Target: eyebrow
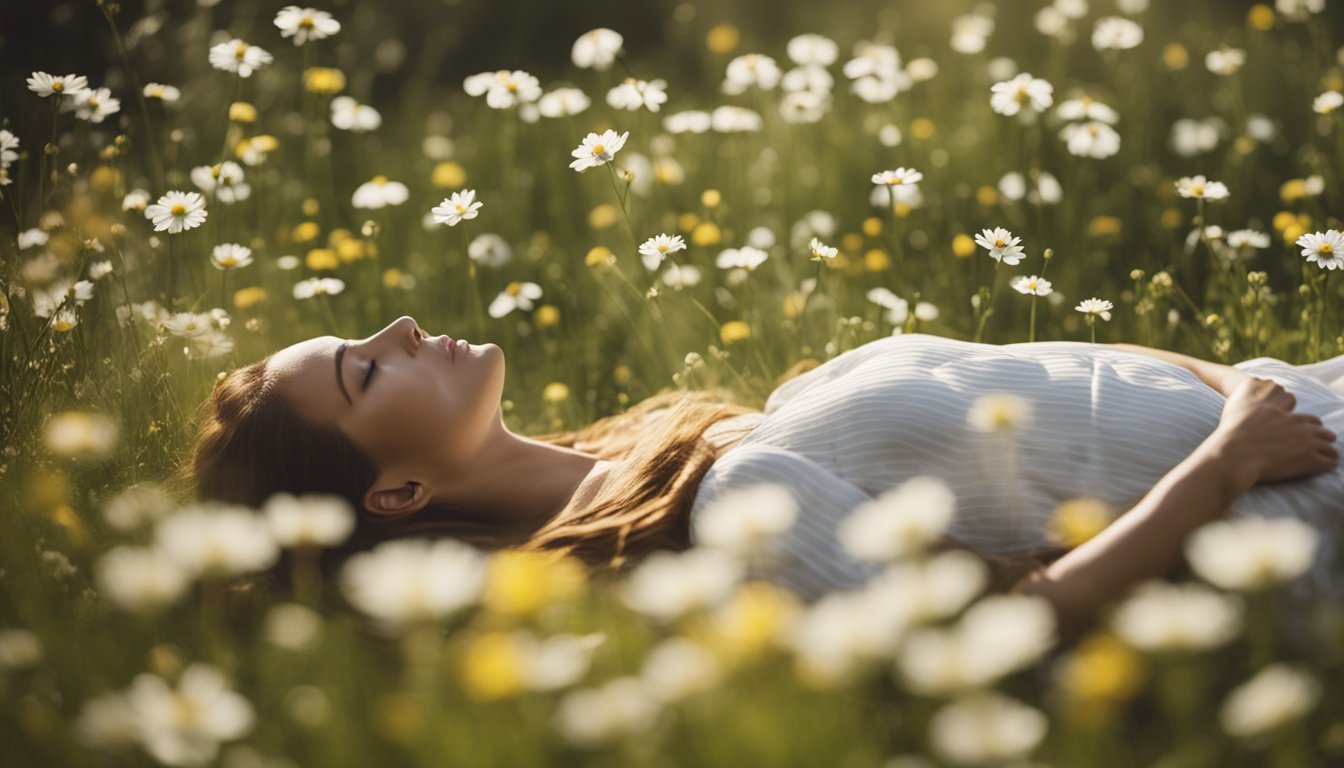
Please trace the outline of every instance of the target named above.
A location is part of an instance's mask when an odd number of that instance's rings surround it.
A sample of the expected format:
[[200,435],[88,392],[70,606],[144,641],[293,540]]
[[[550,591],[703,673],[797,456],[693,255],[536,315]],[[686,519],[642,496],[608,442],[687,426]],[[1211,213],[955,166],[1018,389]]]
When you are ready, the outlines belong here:
[[353,405],[353,402],[348,393],[342,375],[342,365],[345,352],[349,346],[349,342],[342,342],[338,347],[335,353],[335,359],[336,377],[338,385],[342,394],[349,404]]

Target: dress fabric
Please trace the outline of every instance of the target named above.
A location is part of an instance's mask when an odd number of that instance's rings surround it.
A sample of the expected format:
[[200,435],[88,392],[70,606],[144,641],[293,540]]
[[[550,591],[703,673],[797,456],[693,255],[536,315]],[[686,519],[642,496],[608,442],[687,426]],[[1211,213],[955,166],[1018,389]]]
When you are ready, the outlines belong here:
[[[846,352],[775,388],[751,431],[716,460],[699,486],[691,514],[691,542],[698,543],[698,513],[729,489],[774,482],[791,489],[801,510],[794,528],[772,544],[766,572],[758,573],[811,601],[832,590],[857,588],[882,568],[849,556],[835,538],[838,525],[855,507],[917,475],[931,475],[946,481],[956,495],[956,511],[946,535],[984,554],[1008,554],[1051,545],[1047,521],[1060,502],[1083,496],[1100,498],[1121,511],[1139,500],[1160,478],[1189,455],[1217,426],[1226,399],[1184,368],[1149,356],[1082,342],[1045,342],[999,345],[981,344],[923,334],[885,337]],[[1235,501],[1228,516],[1296,517],[1315,525],[1323,536],[1312,570],[1293,590],[1344,599],[1344,463],[1331,471],[1296,481],[1256,486]],[[1344,358],[1299,367],[1267,356],[1238,363],[1236,369],[1279,382],[1297,398],[1296,411],[1316,414],[1335,432],[1344,436]],[[985,433],[972,428],[967,417],[976,398],[991,393],[1014,394],[1030,404],[1030,415],[1012,430]]]

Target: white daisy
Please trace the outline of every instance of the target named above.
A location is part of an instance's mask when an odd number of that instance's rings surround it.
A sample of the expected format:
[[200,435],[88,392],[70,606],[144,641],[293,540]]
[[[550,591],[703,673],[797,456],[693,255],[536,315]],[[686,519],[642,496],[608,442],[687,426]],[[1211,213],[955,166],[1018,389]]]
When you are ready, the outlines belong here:
[[49,239],[49,235],[43,230],[39,228],[31,228],[20,233],[17,237],[17,242],[19,250],[25,250],[36,246],[45,245]]
[[263,511],[272,535],[279,545],[286,548],[335,546],[345,541],[353,530],[356,522],[354,513],[349,503],[339,496],[306,495],[297,497],[286,493],[278,493],[266,500]]
[[62,76],[54,76],[45,72],[34,71],[27,81],[28,88],[41,97],[68,95],[73,95],[88,89],[89,85],[86,76],[70,74]]
[[477,548],[451,538],[404,538],[381,543],[373,549],[351,556],[340,571],[340,588],[351,605],[389,628],[397,628],[413,621],[441,619],[472,605],[485,587],[487,561]]
[[590,106],[591,101],[584,91],[571,87],[561,87],[546,93],[539,99],[537,104],[539,112],[542,116],[550,118],[566,117],[580,114]]
[[348,130],[354,132],[366,132],[378,128],[381,124],[381,114],[371,106],[361,104],[349,96],[336,96],[330,104],[332,125],[341,130]]
[[385,176],[379,175],[357,188],[352,197],[352,206],[361,209],[377,209],[403,204],[409,197],[409,189],[402,183],[390,180]]
[[1043,740],[1050,722],[1043,712],[996,692],[986,691],[972,694],[945,705],[933,714],[929,722],[928,738],[933,749],[940,757],[957,764],[1019,764]]
[[516,310],[530,311],[534,306],[535,300],[540,299],[543,294],[542,288],[537,283],[514,281],[506,286],[504,291],[497,295],[487,309],[487,313],[494,318],[501,318]]
[[748,246],[740,248],[730,248],[723,251],[717,256],[716,266],[721,269],[742,269],[748,271],[755,269],[769,257],[766,251]]
[[315,277],[297,283],[293,289],[293,298],[298,299],[305,299],[320,295],[333,295],[341,293],[345,286],[344,282],[337,278],[319,278]]
[[0,169],[6,169],[19,158],[16,151],[20,145],[20,141],[14,134],[7,130],[0,130]]
[[1182,177],[1176,183],[1178,193],[1185,198],[1200,198],[1210,200],[1222,200],[1229,196],[1228,188],[1221,182],[1208,180],[1202,175],[1197,175],[1193,177]]
[[1069,152],[1076,156],[1091,157],[1100,159],[1110,157],[1118,153],[1120,145],[1120,136],[1108,123],[1097,121],[1068,124],[1061,129],[1060,136],[1065,142]]
[[1230,247],[1241,249],[1264,249],[1269,247],[1271,240],[1268,234],[1252,229],[1240,229],[1228,233],[1227,242]]
[[1080,98],[1063,101],[1056,109],[1056,115],[1060,118],[1067,121],[1084,120],[1098,121],[1113,125],[1118,121],[1119,117],[1117,112],[1110,107],[1089,97],[1085,96]]
[[643,106],[652,112],[658,112],[662,104],[667,101],[666,80],[658,79],[649,82],[628,77],[621,83],[607,92],[607,103],[616,109],[637,110]]
[[476,218],[483,203],[475,200],[475,189],[465,189],[453,193],[451,197],[444,199],[440,205],[431,209],[434,222],[454,226],[464,220]]
[[918,183],[923,177],[922,173],[911,168],[899,167],[894,170],[887,170],[871,175],[872,184],[885,185],[889,187],[912,186]]
[[174,560],[156,548],[144,547],[117,546],[103,554],[95,564],[95,579],[100,592],[106,599],[122,610],[137,612],[152,611],[174,603],[184,594],[190,583],[188,575]]
[[1205,58],[1205,66],[1211,73],[1222,76],[1230,76],[1236,74],[1242,67],[1246,60],[1246,50],[1223,46],[1222,48],[1209,52]]
[[224,71],[237,73],[240,77],[247,78],[255,71],[274,60],[272,55],[259,47],[250,45],[240,39],[232,39],[209,48],[209,62],[214,68]]
[[721,105],[713,110],[711,114],[711,127],[714,131],[722,133],[749,132],[761,131],[763,124],[761,115],[755,111],[734,105]]
[[664,233],[648,239],[638,247],[639,252],[643,258],[644,265],[651,271],[655,270],[670,254],[686,249],[686,245],[681,235],[668,235]]
[[205,199],[198,193],[173,190],[160,197],[156,203],[145,208],[145,217],[154,223],[155,231],[167,231],[171,233],[177,233],[198,227],[204,222],[208,214],[205,205]]
[[1321,696],[1322,685],[1308,670],[1276,661],[1263,668],[1252,678],[1231,691],[1219,709],[1219,722],[1225,732],[1238,738],[1255,739],[1303,716],[1315,708]]
[[1002,263],[1010,265],[1017,265],[1023,256],[1024,247],[1018,245],[1020,239],[1004,228],[998,227],[991,229],[985,229],[975,236],[976,243],[989,251],[989,256]]
[[135,723],[138,739],[146,751],[161,763],[174,766],[203,765],[213,762],[221,743],[246,735],[253,727],[255,716],[252,706],[244,697],[228,689],[224,676],[215,668],[202,663],[193,663],[182,672],[175,690],[160,676],[146,673],[138,675],[124,694],[130,718]]
[[834,40],[815,33],[804,33],[790,39],[786,45],[786,51],[789,58],[801,67],[826,67],[834,63],[838,56],[838,46]]
[[191,181],[206,194],[213,193],[219,202],[228,204],[247,199],[250,195],[250,185],[245,182],[245,174],[241,166],[233,161],[225,161],[218,165],[196,166],[190,173]]
[[293,41],[296,46],[301,46],[311,39],[318,40],[337,34],[342,26],[328,12],[290,5],[279,11],[274,19],[275,26],[280,29],[283,37],[293,37]]
[[534,76],[521,70],[498,74],[485,93],[487,105],[495,109],[505,109],[522,104],[534,102],[542,95],[539,80]]
[[669,115],[664,118],[663,127],[669,133],[704,133],[710,130],[712,126],[712,119],[710,113],[698,110],[689,110]]
[[1330,114],[1340,107],[1344,105],[1344,95],[1339,91],[1332,90],[1322,93],[1313,100],[1313,110],[1319,114]]
[[1052,286],[1051,282],[1035,275],[1029,276],[1016,276],[1010,282],[1010,287],[1022,294],[1041,296],[1046,296],[1052,293]]
[[608,28],[597,28],[583,34],[573,44],[571,54],[572,61],[577,67],[594,69],[598,71],[604,71],[609,68],[619,53],[623,44],[623,36]]
[[1316,263],[1322,269],[1334,270],[1344,268],[1344,233],[1334,230],[1328,230],[1324,232],[1317,232],[1305,234],[1298,238],[1295,244],[1302,249],[1302,254],[1308,262]]
[[263,570],[273,564],[278,556],[278,547],[262,519],[253,510],[243,507],[209,503],[203,503],[175,512],[161,519],[156,526],[155,539],[157,546],[192,576],[231,576]]
[[623,146],[629,135],[628,131],[618,135],[611,129],[605,131],[600,135],[596,133],[589,133],[571,154],[576,159],[570,163],[569,167],[581,173],[591,167],[605,164],[613,160],[615,155]]
[[468,246],[468,256],[474,261],[488,267],[499,268],[509,263],[513,255],[512,250],[507,240],[497,234],[489,233],[483,233],[474,238]]
[[94,123],[101,123],[107,116],[114,114],[120,110],[120,100],[111,97],[111,91],[106,87],[95,89],[89,89],[70,95],[62,107],[68,111],[75,110],[76,117]]
[[763,484],[731,490],[717,497],[705,508],[696,522],[697,540],[701,546],[715,547],[746,556],[761,551],[765,543],[783,534],[794,525],[799,511],[793,492],[778,484]]
[[732,95],[740,95],[753,86],[763,90],[773,89],[780,81],[782,73],[776,61],[771,57],[762,54],[750,53],[733,58],[727,65],[725,79],[722,85],[723,92]]
[[1028,105],[1034,111],[1039,113],[1050,107],[1053,102],[1053,85],[1044,79],[1035,78],[1028,73],[1021,73],[1009,80],[998,82],[991,86],[991,106],[994,111],[1005,116],[1013,116],[1018,114],[1024,105]]
[[250,265],[253,261],[251,248],[235,243],[224,243],[214,247],[211,256],[211,264],[219,270],[225,270],[241,268]]
[[1111,311],[1114,305],[1110,301],[1097,298],[1090,298],[1082,301],[1074,308],[1078,311],[1090,316],[1099,316],[1102,320],[1109,321],[1111,318]]
[[940,535],[951,522],[956,506],[955,493],[941,480],[928,476],[916,476],[860,505],[841,521],[836,537],[846,552],[860,560],[868,562],[890,562],[916,554]]
[[813,237],[811,241],[809,247],[812,261],[829,261],[835,258],[838,254],[838,249],[835,247],[827,246],[817,238]]
[[1094,48],[1099,51],[1108,49],[1125,50],[1133,48],[1140,44],[1144,38],[1143,28],[1135,22],[1121,17],[1106,17],[1097,20],[1094,29],[1091,41]]
[[153,82],[146,84],[143,88],[143,94],[146,98],[157,99],[167,103],[175,102],[180,99],[181,93],[179,89],[173,86]]
[[1193,571],[1206,581],[1222,589],[1233,591],[1259,591],[1291,581],[1306,572],[1312,565],[1320,542],[1315,527],[1295,518],[1277,518],[1247,517],[1229,520],[1219,520],[1203,525],[1188,538],[1184,546],[1186,558]]
[[150,200],[150,193],[145,190],[136,188],[132,190],[125,195],[122,202],[122,211],[129,211],[134,210],[139,211],[145,210]]

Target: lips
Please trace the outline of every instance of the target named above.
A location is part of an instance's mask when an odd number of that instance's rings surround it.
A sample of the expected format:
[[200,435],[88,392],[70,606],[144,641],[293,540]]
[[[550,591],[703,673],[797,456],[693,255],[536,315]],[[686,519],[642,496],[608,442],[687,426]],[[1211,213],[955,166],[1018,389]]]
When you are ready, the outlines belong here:
[[455,363],[455,350],[456,346],[454,340],[446,334],[440,337],[440,344],[445,350],[449,352],[451,361]]

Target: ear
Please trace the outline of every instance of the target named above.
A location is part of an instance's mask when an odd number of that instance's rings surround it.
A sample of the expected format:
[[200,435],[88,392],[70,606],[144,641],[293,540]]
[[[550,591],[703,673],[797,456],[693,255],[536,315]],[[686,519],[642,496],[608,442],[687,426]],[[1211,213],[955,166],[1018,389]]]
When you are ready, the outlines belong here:
[[430,500],[430,496],[424,484],[414,480],[388,479],[380,478],[366,493],[363,500],[365,508],[375,516],[390,519],[412,515],[425,507]]

